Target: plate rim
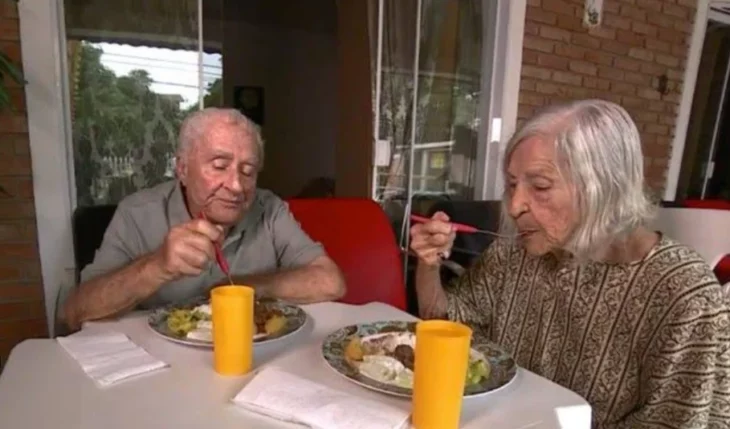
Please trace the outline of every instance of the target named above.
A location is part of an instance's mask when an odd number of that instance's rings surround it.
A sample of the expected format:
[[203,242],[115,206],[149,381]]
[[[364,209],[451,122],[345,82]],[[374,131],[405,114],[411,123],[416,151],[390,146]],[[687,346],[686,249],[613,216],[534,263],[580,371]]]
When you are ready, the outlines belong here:
[[[397,397],[404,398],[412,398],[412,388],[410,393],[407,393],[389,390],[365,382],[349,376],[341,372],[334,366],[330,362],[325,354],[324,350],[327,343],[331,341],[331,337],[336,333],[346,329],[355,327],[359,330],[360,326],[368,325],[396,323],[397,324],[414,324],[419,322],[419,320],[407,321],[409,320],[376,320],[378,321],[364,322],[351,324],[340,327],[326,335],[322,341],[320,347],[320,356],[329,369],[348,381],[371,390]],[[516,380],[519,367],[511,354],[507,352],[504,348],[493,342],[485,341],[475,343],[479,346],[491,347],[508,356],[512,363],[508,371],[511,375],[508,381],[495,388],[479,392],[465,393],[462,398],[465,400],[487,396],[498,392],[508,387]],[[483,355],[489,361],[489,356],[482,352],[476,347],[470,347],[470,351],[475,351]]]
[[[160,331],[153,326],[152,319],[159,312],[165,311],[169,312],[171,309],[184,306],[194,305],[209,304],[211,299],[205,297],[199,297],[186,301],[173,303],[154,309],[147,315],[146,322],[147,327],[157,335],[164,339],[178,344],[200,348],[213,349],[213,342],[191,339],[181,338],[168,335]],[[264,303],[270,303],[279,306],[283,306],[292,308],[296,310],[297,314],[301,316],[302,321],[292,330],[282,335],[271,338],[264,337],[253,340],[253,346],[268,344],[287,338],[303,329],[307,322],[308,315],[301,306],[281,300],[275,299],[266,299]]]

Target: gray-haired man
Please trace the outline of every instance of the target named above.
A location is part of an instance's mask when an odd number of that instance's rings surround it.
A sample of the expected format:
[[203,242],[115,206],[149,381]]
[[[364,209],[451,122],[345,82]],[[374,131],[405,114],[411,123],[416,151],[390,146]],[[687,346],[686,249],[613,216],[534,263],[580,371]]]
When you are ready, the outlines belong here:
[[63,310],[65,322],[74,329],[85,321],[114,316],[138,307],[150,308],[191,298],[206,292],[209,287],[222,281],[223,275],[215,263],[214,243],[220,243],[236,283],[256,286],[258,294],[304,303],[337,299],[344,294],[345,286],[342,274],[320,244],[314,242],[303,232],[283,201],[270,192],[256,187],[258,173],[263,163],[263,142],[257,126],[236,110],[211,108],[192,113],[181,126],[176,170],[177,179],[133,194],[120,203],[93,261],[81,274],[82,284],[68,297]]

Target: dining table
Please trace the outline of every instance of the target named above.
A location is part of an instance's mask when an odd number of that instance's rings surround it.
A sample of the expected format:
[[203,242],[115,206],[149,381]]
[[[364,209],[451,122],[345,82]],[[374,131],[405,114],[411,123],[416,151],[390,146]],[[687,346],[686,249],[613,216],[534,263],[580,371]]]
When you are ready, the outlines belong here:
[[[308,318],[299,331],[277,340],[256,345],[254,349],[254,367],[249,374],[242,376],[220,376],[213,369],[213,353],[210,348],[192,347],[169,341],[149,328],[147,312],[133,312],[119,318],[88,324],[123,333],[155,357],[169,364],[167,368],[102,388],[93,382],[76,362],[55,339],[30,339],[18,344],[12,351],[0,377],[0,429],[67,429],[228,428],[291,428],[302,427],[241,409],[231,400],[260,369],[270,365],[353,396],[409,410],[410,400],[370,390],[352,382],[329,367],[322,355],[322,342],[328,334],[346,325],[391,320],[413,321],[415,317],[390,305],[375,302],[361,305],[328,302],[301,306]],[[460,427],[514,429],[535,428],[586,429],[591,427],[591,407],[581,396],[526,369],[519,367],[513,380],[498,390],[463,400]]]

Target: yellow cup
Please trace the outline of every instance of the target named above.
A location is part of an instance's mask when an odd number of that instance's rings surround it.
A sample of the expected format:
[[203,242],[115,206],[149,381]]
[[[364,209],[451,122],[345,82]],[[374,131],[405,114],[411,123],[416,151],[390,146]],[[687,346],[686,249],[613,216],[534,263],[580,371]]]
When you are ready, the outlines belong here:
[[455,429],[459,427],[461,408],[469,359],[469,355],[472,331],[468,326],[454,322],[438,320],[418,322],[416,329],[416,341],[414,371],[414,383],[412,403],[412,424],[415,429]]
[[214,355],[214,370],[221,375],[244,375],[251,370],[253,358],[254,312],[254,289],[246,286],[220,286],[211,290],[211,297]]

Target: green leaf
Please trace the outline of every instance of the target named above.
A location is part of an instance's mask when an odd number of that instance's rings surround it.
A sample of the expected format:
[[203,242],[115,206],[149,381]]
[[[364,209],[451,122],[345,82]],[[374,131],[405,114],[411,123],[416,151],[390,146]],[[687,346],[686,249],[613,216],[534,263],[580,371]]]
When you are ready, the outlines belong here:
[[18,68],[14,65],[9,57],[5,53],[0,51],[0,72],[4,74],[6,73],[17,83],[22,84],[26,83],[22,74]]

